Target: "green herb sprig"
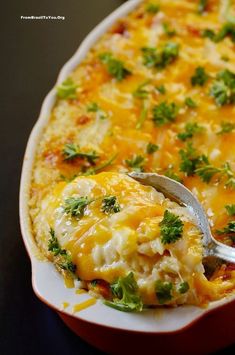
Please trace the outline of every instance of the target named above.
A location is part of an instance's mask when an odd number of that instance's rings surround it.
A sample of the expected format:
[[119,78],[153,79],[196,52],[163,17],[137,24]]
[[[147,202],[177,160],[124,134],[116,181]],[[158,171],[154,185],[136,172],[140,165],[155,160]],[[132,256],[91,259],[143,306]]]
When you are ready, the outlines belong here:
[[132,312],[141,311],[143,307],[143,303],[138,293],[138,286],[135,280],[133,272],[130,272],[127,276],[123,277],[119,277],[117,281],[111,284],[111,289],[113,296],[113,301],[103,301],[108,306],[124,312]]
[[198,7],[198,13],[202,15],[206,10],[208,5],[208,0],[199,0]]
[[121,208],[116,196],[107,196],[103,198],[102,202],[101,211],[107,214],[117,213],[120,212]]
[[74,274],[76,271],[76,265],[72,263],[71,257],[66,250],[61,248],[59,244],[58,240],[55,235],[55,231],[51,228],[49,232],[50,233],[50,237],[48,241],[48,251],[49,251],[56,257],[55,262],[57,266],[61,268],[61,269],[70,273],[74,278]]
[[199,155],[193,146],[191,142],[187,142],[186,149],[182,149],[178,152],[181,158],[180,169],[180,171],[184,172],[187,176],[191,176],[194,175],[199,166],[203,164],[209,164],[208,159],[205,155]]
[[140,84],[133,93],[133,95],[135,98],[142,99],[147,99],[149,95],[149,91],[146,88],[147,84],[148,86],[150,82],[150,80],[146,80],[146,81]]
[[206,72],[204,68],[199,66],[199,67],[196,68],[195,71],[194,75],[191,78],[191,82],[192,86],[204,86],[207,81],[208,81],[209,77],[209,76]]
[[99,157],[99,156],[95,151],[87,152],[83,152],[81,151],[79,146],[73,143],[69,143],[65,145],[62,154],[63,152],[64,160],[67,161],[71,161],[77,158],[86,159],[90,164],[94,164],[95,162]]
[[235,124],[230,122],[221,122],[221,128],[219,132],[216,133],[219,135],[221,135],[233,132],[235,129]]
[[232,236],[230,237],[235,237],[235,221],[230,221],[223,229],[217,230],[216,229],[216,233],[219,235],[223,235],[226,234]]
[[232,205],[226,205],[225,208],[229,216],[235,216],[235,204],[230,204]]
[[141,111],[136,124],[136,129],[140,130],[142,127],[148,115],[148,109],[146,104],[144,103],[143,103]]
[[176,241],[182,237],[184,224],[183,223],[178,216],[174,214],[167,210],[164,212],[164,216],[161,222],[159,223],[160,229],[161,240],[163,244],[167,244],[176,242]]
[[101,53],[99,57],[100,61],[105,64],[107,69],[108,73],[112,76],[118,81],[122,81],[124,79],[128,76],[132,74],[130,70],[126,68],[123,62],[122,61],[115,58],[113,56],[111,53]]
[[189,289],[190,288],[188,282],[185,281],[185,282],[180,283],[178,290],[179,293],[181,294],[185,294]]
[[172,300],[172,292],[173,286],[172,282],[163,281],[161,280],[157,280],[155,285],[155,289],[157,298],[160,305],[162,305]]
[[232,42],[234,42],[235,44],[235,23],[232,23],[228,22],[224,24],[220,30],[215,36],[213,39],[215,42],[219,42],[223,40],[227,37],[231,38]]
[[171,28],[169,24],[165,22],[162,26],[163,26],[163,29],[165,33],[168,37],[174,37],[172,36],[176,35],[176,31],[175,30]]
[[69,78],[62,82],[62,84],[57,87],[57,97],[63,99],[76,99],[77,97],[76,91],[78,86],[79,85],[75,84],[71,78]]
[[167,42],[161,50],[157,50],[156,48],[150,47],[144,47],[142,48],[143,58],[143,64],[149,68],[154,67],[159,69],[163,69],[170,64],[176,60],[179,54],[179,44],[174,42]]
[[180,132],[177,136],[180,140],[185,141],[190,138],[192,138],[195,134],[203,132],[204,128],[196,123],[188,122],[185,126],[184,132]]
[[90,112],[92,112],[97,113],[99,118],[102,119],[106,119],[108,116],[99,106],[96,102],[91,102],[87,107],[87,111]]
[[134,171],[139,172],[143,172],[144,170],[144,166],[145,158],[143,156],[139,155],[135,155],[130,159],[126,159],[125,161],[128,167],[132,168]]
[[225,185],[226,187],[234,189],[235,187],[235,178],[234,173],[231,168],[230,164],[227,162],[220,167],[215,167],[209,164],[209,161],[208,163],[196,169],[196,173],[204,182],[209,183],[213,177],[217,174],[218,174],[219,178],[225,177],[226,179]]
[[153,115],[153,117],[152,119],[155,125],[157,126],[161,126],[175,121],[176,118],[179,110],[179,108],[174,102],[170,103],[168,103],[165,101],[155,106],[154,106],[152,111]]
[[232,72],[227,69],[225,69],[218,73],[215,80],[210,89],[210,94],[214,99],[217,105],[218,106],[222,106],[228,104],[234,104],[235,102],[235,73]]
[[70,214],[72,217],[76,217],[78,219],[82,218],[84,215],[85,210],[88,205],[95,200],[89,199],[87,196],[83,197],[85,196],[81,197],[70,197],[66,199],[65,198],[64,210],[66,214]]
[[160,8],[160,6],[156,4],[150,3],[148,3],[145,8],[146,12],[150,14],[157,14],[155,13],[159,12]]
[[196,108],[197,106],[197,104],[192,98],[188,97],[185,99],[185,105],[190,108]]
[[146,150],[147,154],[151,155],[157,151],[159,150],[159,146],[153,143],[149,142],[146,148]]

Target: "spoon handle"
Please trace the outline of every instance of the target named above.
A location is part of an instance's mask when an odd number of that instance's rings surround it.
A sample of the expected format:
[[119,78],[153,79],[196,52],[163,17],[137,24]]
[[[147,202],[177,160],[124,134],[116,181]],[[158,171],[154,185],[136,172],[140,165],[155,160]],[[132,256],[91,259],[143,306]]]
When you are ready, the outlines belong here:
[[223,260],[228,262],[235,263],[235,248],[225,245],[219,242],[214,240],[208,252],[208,254],[212,256],[212,255],[217,257]]
[[212,235],[207,217],[204,210],[202,206],[197,199],[186,187],[179,183],[165,176],[154,173],[137,173],[133,172],[128,175],[141,183],[145,185],[149,185],[153,187],[158,191],[162,192],[165,196],[187,207],[196,218],[198,225],[202,232],[203,236],[204,256],[214,256],[220,259],[228,262],[235,263],[235,248],[230,247],[221,243],[214,239]]

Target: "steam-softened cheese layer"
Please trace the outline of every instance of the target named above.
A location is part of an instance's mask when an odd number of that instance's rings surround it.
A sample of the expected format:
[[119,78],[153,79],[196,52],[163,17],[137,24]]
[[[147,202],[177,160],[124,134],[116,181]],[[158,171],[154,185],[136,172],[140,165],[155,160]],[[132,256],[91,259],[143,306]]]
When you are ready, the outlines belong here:
[[[31,185],[30,213],[33,231],[38,244],[49,258],[53,254],[48,248],[48,227],[52,228],[61,246],[70,252],[81,279],[101,278],[110,282],[117,276],[133,270],[145,302],[156,303],[152,287],[160,272],[174,280],[174,285],[186,278],[190,284],[190,290],[181,295],[175,294],[171,302],[203,303],[205,299],[218,299],[232,290],[235,278],[234,265],[221,264],[207,282],[203,274],[199,239],[194,236],[195,228],[186,222],[183,238],[165,250],[156,233],[158,223],[162,216],[162,202],[151,205],[149,201],[160,198],[156,192],[141,187],[132,199],[129,186],[137,184],[123,178],[119,185],[124,184],[129,193],[115,191],[120,197],[122,210],[109,216],[100,212],[98,200],[88,205],[83,218],[79,221],[64,213],[61,205],[66,195],[81,194],[99,196],[96,192],[109,193],[106,189],[117,189],[102,182],[100,177],[86,177],[104,171],[124,173],[131,171],[155,172],[175,178],[189,188],[202,204],[208,217],[214,237],[230,246],[234,246],[235,236],[235,48],[234,1],[210,0],[152,0],[141,2],[137,8],[115,24],[95,45],[88,53],[85,59],[57,89],[57,99],[48,124],[38,144]],[[54,253],[56,264],[61,263],[60,252],[56,248],[55,242],[50,248]],[[68,263],[69,256],[64,254],[67,264],[62,264],[64,271],[74,271],[73,265]],[[76,190],[80,185],[84,187],[82,192]],[[73,179],[85,174],[83,178]]]

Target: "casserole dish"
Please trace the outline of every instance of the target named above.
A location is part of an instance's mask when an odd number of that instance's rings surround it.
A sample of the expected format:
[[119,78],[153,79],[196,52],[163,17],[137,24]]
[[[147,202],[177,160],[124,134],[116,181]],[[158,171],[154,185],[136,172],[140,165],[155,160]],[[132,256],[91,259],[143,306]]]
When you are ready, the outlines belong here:
[[[68,326],[74,330],[77,334],[101,349],[109,353],[118,354],[122,352],[134,351],[138,353],[143,352],[146,347],[150,349],[157,344],[159,352],[178,349],[178,353],[185,353],[189,351],[189,343],[195,339],[199,339],[190,350],[193,353],[205,353],[228,344],[234,341],[231,325],[235,317],[232,311],[234,307],[234,297],[226,298],[209,305],[206,309],[188,306],[178,308],[151,310],[144,314],[125,314],[106,307],[100,302],[93,303],[91,307],[83,309],[79,314],[75,312],[80,308],[75,306],[91,298],[86,294],[76,294],[73,288],[64,287],[63,279],[55,270],[53,264],[46,260],[38,248],[33,237],[29,213],[29,192],[35,153],[43,131],[48,122],[52,108],[56,99],[56,92],[55,87],[48,95],[43,104],[40,116],[32,132],[27,146],[22,173],[20,193],[20,216],[23,239],[32,263],[32,280],[34,291],[41,300],[56,310]],[[73,70],[84,58],[89,49],[95,44],[97,40],[115,21],[134,9],[142,1],[132,0],[122,6],[102,22],[85,40],[75,54],[63,68],[59,76],[57,85],[63,82]],[[220,328],[223,323],[223,329]]]

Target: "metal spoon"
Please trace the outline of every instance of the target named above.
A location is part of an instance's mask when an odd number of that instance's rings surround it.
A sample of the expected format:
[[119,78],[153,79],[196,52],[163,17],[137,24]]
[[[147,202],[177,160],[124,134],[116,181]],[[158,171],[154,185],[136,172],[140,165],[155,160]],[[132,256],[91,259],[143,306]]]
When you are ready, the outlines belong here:
[[165,176],[159,175],[155,173],[137,173],[133,172],[128,175],[138,181],[142,184],[154,187],[156,190],[162,192],[166,198],[167,197],[188,208],[192,214],[196,217],[197,223],[203,235],[204,256],[203,262],[205,266],[205,262],[210,269],[214,269],[219,265],[221,259],[228,262],[235,263],[235,249],[223,244],[218,241],[212,236],[208,220],[205,212],[196,197],[192,194],[190,190],[180,183],[176,181]]

